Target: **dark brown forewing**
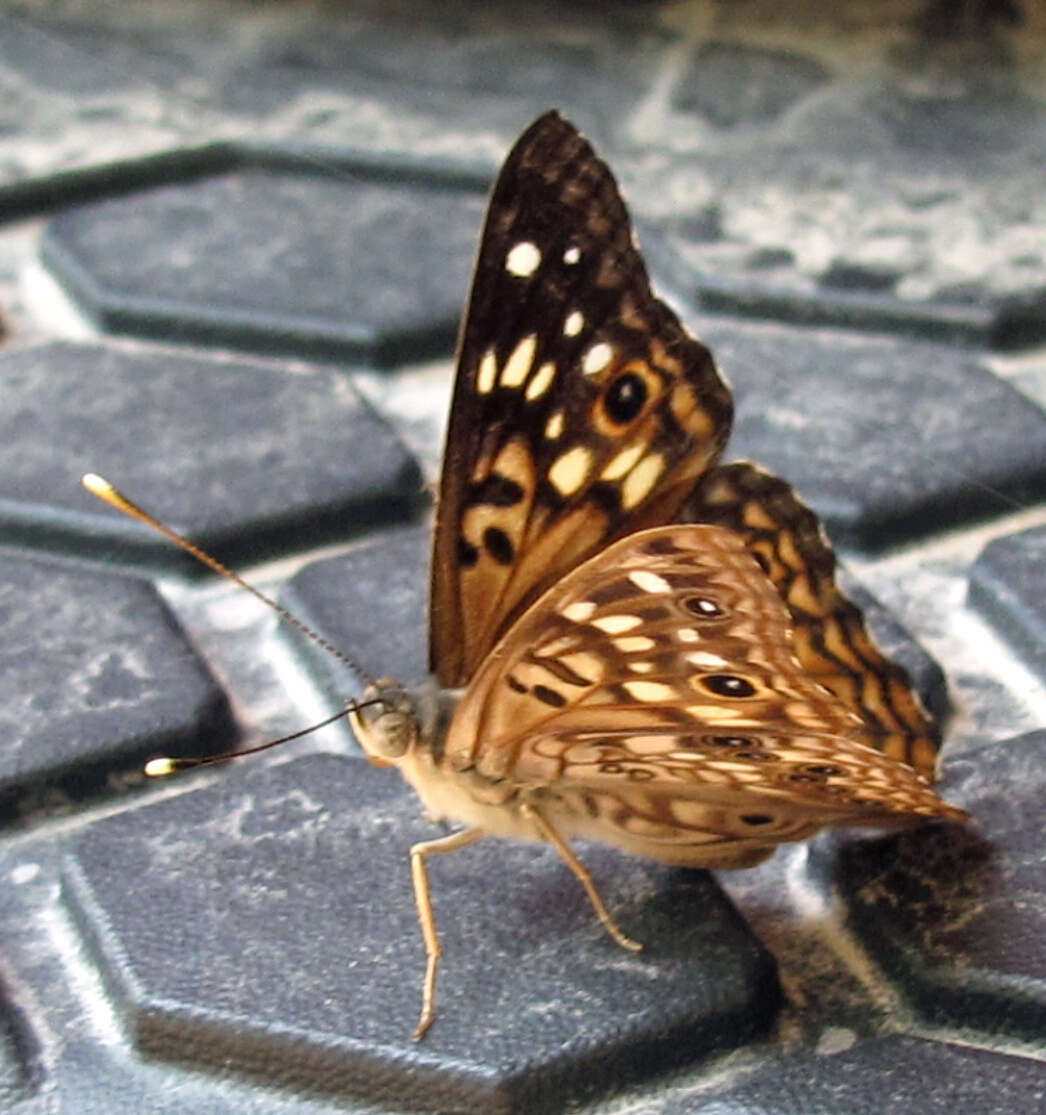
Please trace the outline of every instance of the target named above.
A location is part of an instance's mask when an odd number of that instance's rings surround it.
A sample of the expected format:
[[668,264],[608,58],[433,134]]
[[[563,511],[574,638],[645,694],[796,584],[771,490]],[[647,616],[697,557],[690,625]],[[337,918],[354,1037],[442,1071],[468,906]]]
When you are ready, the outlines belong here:
[[552,112],[534,122],[511,150],[493,191],[462,334],[439,500],[432,570],[430,663],[445,686],[463,685],[491,647],[539,593],[617,536],[671,520],[702,471],[716,458],[729,433],[733,405],[706,348],[688,334],[672,311],[653,296],[614,177],[573,126]]
[[932,780],[941,739],[938,724],[922,705],[904,668],[884,655],[867,632],[860,610],[841,592],[835,581],[835,555],[818,519],[786,482],[747,461],[716,467],[698,485],[683,514],[695,522],[719,524],[737,533],[774,583],[790,613],[796,654],[809,676],[826,687],[867,724],[864,741],[893,758],[907,763]]

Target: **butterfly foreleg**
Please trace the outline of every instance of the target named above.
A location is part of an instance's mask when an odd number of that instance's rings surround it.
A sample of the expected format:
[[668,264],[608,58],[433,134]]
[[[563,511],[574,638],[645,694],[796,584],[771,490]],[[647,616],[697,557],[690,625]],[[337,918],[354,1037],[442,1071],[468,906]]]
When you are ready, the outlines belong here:
[[640,951],[644,946],[627,936],[618,926],[604,904],[587,869],[578,859],[568,844],[559,834],[548,820],[530,803],[523,803],[520,808],[522,815],[531,821],[542,837],[554,847],[582,886],[601,923],[617,944],[630,951]]
[[438,964],[442,951],[431,902],[426,859],[429,855],[447,853],[464,847],[483,837],[485,833],[479,828],[467,828],[443,837],[415,844],[409,850],[413,884],[418,915],[426,952],[426,971],[423,986],[423,1001],[420,1019],[412,1035],[413,1040],[420,1042],[435,1018],[435,988]]

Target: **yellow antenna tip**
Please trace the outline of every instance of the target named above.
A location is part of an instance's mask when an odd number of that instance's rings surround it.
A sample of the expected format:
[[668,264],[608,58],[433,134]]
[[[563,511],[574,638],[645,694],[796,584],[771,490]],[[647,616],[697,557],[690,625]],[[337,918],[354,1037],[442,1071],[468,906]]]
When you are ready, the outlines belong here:
[[104,499],[114,491],[113,485],[99,475],[90,472],[84,474],[81,479],[82,486],[92,493]]
[[181,759],[166,757],[162,757],[151,760],[145,764],[143,770],[147,777],[163,777],[199,764],[199,760],[193,759]]

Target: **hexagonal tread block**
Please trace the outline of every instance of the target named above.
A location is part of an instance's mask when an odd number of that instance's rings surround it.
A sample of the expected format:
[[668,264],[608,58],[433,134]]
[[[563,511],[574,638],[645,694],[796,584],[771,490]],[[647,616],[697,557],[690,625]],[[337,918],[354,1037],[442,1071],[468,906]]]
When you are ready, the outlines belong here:
[[874,549],[896,541],[917,538],[950,525],[1012,509],[1012,505],[1046,497],[1046,412],[961,351],[908,341],[848,335],[842,332],[716,322],[701,332],[733,382],[737,404],[735,431],[726,455],[750,457],[786,478],[824,519],[837,542]]
[[0,802],[4,812],[26,812],[39,805],[55,806],[62,795],[81,797],[104,788],[115,776],[139,769],[144,759],[159,752],[174,754],[211,754],[231,744],[234,732],[226,697],[185,637],[178,622],[149,581],[37,561],[7,557],[0,561],[0,612],[3,616],[3,668],[0,672],[0,707],[5,728],[0,735]]
[[419,1011],[423,956],[411,887],[407,848],[440,832],[420,819],[418,801],[394,772],[377,770],[361,760],[326,755],[250,770],[227,771],[209,786],[98,822],[77,839],[63,867],[66,900],[97,959],[122,1021],[141,1052],[203,1068],[233,1068],[269,1083],[424,1110],[494,1112],[550,1111],[758,1037],[773,1022],[779,999],[775,964],[706,873],[673,871],[594,846],[580,849],[615,915],[646,947],[642,954],[625,953],[604,933],[576,881],[550,847],[490,840],[430,862],[434,907],[444,946],[435,1023],[421,1045],[409,1038]]
[[315,357],[331,356],[389,363],[451,350],[483,214],[483,193],[451,188],[446,180],[411,180],[366,168],[351,170],[249,166],[183,183],[162,185],[79,206],[53,219],[41,243],[45,261],[87,312],[109,331]]
[[863,941],[918,1013],[936,1025],[1037,1041],[1046,1030],[1046,913],[1026,896],[1040,894],[1046,885],[1046,865],[1041,854],[1041,807],[1046,789],[1046,731],[1039,731],[947,759],[945,795],[968,810],[976,822],[970,826],[938,825],[878,840],[846,843],[830,872],[849,905],[850,920]]
[[1039,674],[1046,677],[1046,526],[1000,537],[989,543],[977,560],[971,572],[969,591],[970,601]]
[[242,564],[276,553],[350,536],[381,523],[409,517],[418,501],[420,485],[417,465],[393,433],[343,378],[324,370],[299,375],[267,365],[151,350],[137,352],[99,345],[53,344],[0,354],[0,389],[6,402],[0,420],[0,523],[7,541],[197,571],[200,567],[149,528],[121,517],[79,487],[79,476],[86,471],[100,472],[142,504],[226,560]]

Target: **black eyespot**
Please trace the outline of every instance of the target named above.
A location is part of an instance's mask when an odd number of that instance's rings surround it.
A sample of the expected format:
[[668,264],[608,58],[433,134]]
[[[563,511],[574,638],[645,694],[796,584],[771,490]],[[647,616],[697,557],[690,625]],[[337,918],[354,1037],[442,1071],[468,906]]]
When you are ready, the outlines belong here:
[[841,769],[835,766],[829,765],[819,765],[809,764],[802,768],[806,773],[826,776],[839,775],[843,773]]
[[727,613],[714,601],[706,597],[694,596],[683,600],[683,606],[694,615],[703,618],[718,618],[723,616]]
[[499,528],[491,526],[484,531],[483,539],[484,547],[496,563],[503,565],[511,565],[515,557],[515,549],[507,534]]
[[532,690],[534,697],[551,706],[559,708],[566,704],[566,698],[559,692],[543,685],[535,685]]
[[736,753],[736,757],[742,760],[756,762],[776,762],[777,760],[773,754],[762,751],[745,751]]
[[760,814],[748,814],[741,816],[741,820],[746,824],[756,826],[768,824],[773,821],[773,817],[768,815]]
[[607,415],[615,424],[624,425],[630,422],[640,414],[648,398],[648,390],[645,382],[641,376],[634,372],[627,372],[615,380],[609,387],[604,397],[603,404]]
[[710,736],[710,743],[715,746],[732,748],[739,747],[758,747],[757,741],[743,736],[721,736]]
[[744,678],[727,674],[713,674],[704,676],[701,680],[702,684],[711,692],[719,696],[730,698],[745,698],[753,696],[756,692],[755,686]]
[[637,782],[641,782],[648,781],[656,777],[656,773],[652,770],[644,768],[630,768],[627,773],[628,781]]
[[471,568],[475,566],[478,560],[479,553],[477,548],[463,538],[458,539],[457,556],[459,564],[465,568]]

